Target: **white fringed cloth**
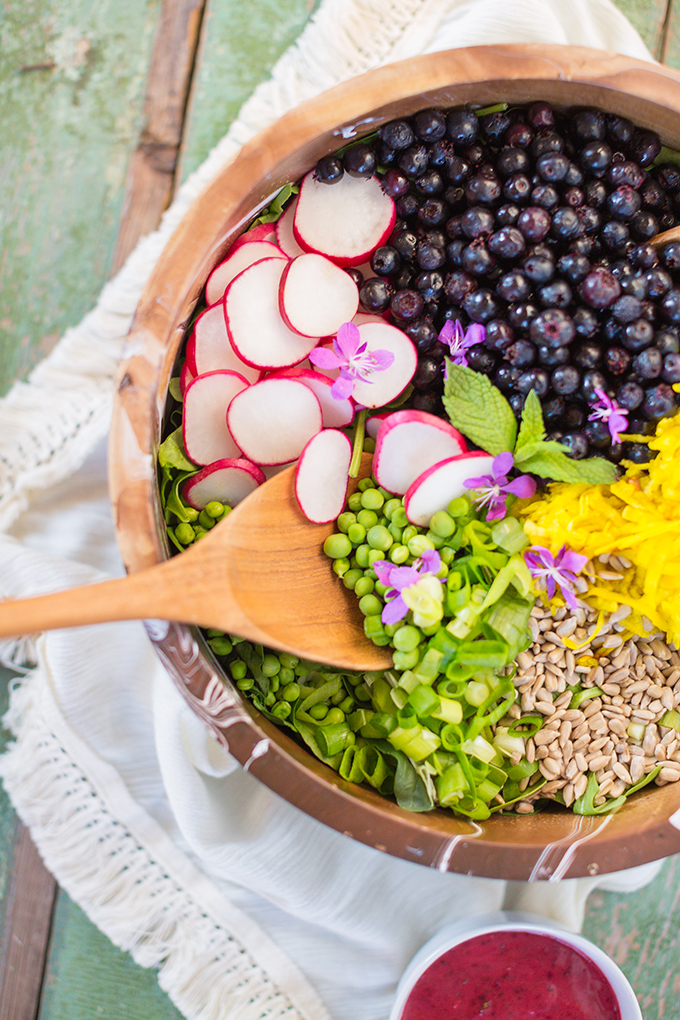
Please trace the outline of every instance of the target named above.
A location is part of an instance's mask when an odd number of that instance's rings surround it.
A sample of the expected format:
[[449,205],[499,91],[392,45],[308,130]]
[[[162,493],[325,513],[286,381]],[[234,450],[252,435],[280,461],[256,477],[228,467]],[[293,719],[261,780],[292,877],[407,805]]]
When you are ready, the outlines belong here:
[[[465,877],[391,858],[322,826],[280,799],[237,765],[190,712],[152,652],[142,625],[133,622],[55,632],[5,648],[5,661],[36,663],[15,686],[7,722],[15,738],[0,764],[5,787],[51,872],[95,924],[143,966],[157,968],[159,982],[186,1018],[206,1020],[387,1020],[398,977],[411,957],[444,923],[503,906],[539,912],[577,929],[593,879],[524,884]],[[651,59],[638,35],[608,0],[324,0],[306,29],[245,106],[230,131],[181,190],[158,231],[143,240],[86,318],[63,337],[50,356],[0,404],[0,596],[21,596],[93,581],[122,572],[114,541],[106,490],[104,444],[111,412],[114,370],[141,290],[170,235],[195,197],[247,139],[298,103],[350,77],[387,62],[456,46],[523,41],[586,45]],[[607,887],[631,890],[651,880],[655,865],[608,877]]]

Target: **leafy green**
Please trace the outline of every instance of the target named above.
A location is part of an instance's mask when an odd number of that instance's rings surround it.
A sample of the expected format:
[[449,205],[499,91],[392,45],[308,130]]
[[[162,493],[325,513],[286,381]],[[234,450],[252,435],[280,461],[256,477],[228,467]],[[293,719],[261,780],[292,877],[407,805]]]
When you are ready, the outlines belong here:
[[609,484],[616,480],[617,470],[614,464],[600,457],[574,461],[565,445],[547,439],[540,400],[533,389],[527,396],[518,433],[514,414],[507,400],[486,376],[467,367],[453,364],[447,359],[447,374],[443,402],[451,424],[474,443],[494,456],[505,451],[513,452],[514,466],[521,471],[557,481],[591,484]]
[[486,376],[465,366],[457,365],[446,358],[446,378],[443,403],[452,425],[482,449],[494,456],[514,448],[517,431],[517,423],[510,404]]
[[300,186],[293,184],[286,184],[276,195],[263,212],[251,224],[249,229],[260,224],[265,224],[275,222],[279,219],[286,205],[293,195],[298,193]]
[[183,471],[195,472],[197,469],[195,464],[188,459],[184,447],[181,428],[178,428],[167,436],[167,437],[160,445],[158,451],[158,463],[161,468],[173,468]]

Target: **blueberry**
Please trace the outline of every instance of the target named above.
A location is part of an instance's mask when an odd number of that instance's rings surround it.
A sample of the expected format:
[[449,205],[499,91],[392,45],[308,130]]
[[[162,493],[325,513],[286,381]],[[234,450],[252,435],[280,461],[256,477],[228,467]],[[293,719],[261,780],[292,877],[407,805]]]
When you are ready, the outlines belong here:
[[605,266],[595,266],[580,285],[580,294],[584,302],[589,306],[595,309],[604,309],[613,304],[621,294],[621,285],[614,275]]
[[577,460],[582,459],[588,456],[589,446],[586,436],[581,432],[566,432],[561,441],[568,451],[572,458]]
[[571,365],[563,365],[554,369],[551,378],[553,388],[556,393],[565,396],[574,394],[578,391],[581,384],[581,376],[577,368]]
[[386,279],[377,277],[373,277],[366,280],[362,285],[359,292],[361,305],[366,311],[374,313],[380,313],[386,310],[390,305],[391,300],[394,293],[394,286]]
[[418,137],[424,141],[429,142],[434,142],[443,138],[446,133],[447,125],[446,114],[442,111],[438,109],[427,109],[419,112],[415,115],[414,122],[415,132]]
[[405,120],[395,120],[381,126],[378,130],[378,136],[384,143],[397,150],[405,149],[412,145],[414,138],[414,134],[410,125]]
[[530,339],[538,345],[544,345],[548,347],[560,347],[570,344],[576,335],[573,321],[567,313],[560,309],[547,309],[539,313],[530,325]]
[[341,179],[344,174],[343,162],[337,157],[329,155],[321,158],[317,163],[315,170],[315,177],[320,183],[332,184]]
[[675,384],[680,382],[680,353],[668,353],[663,359],[663,366],[662,377],[664,381],[671,384]]
[[[644,389],[637,383],[633,381],[628,381],[619,387],[616,393],[616,401],[622,408],[631,411],[635,411],[642,405],[645,395]],[[632,424],[633,423],[629,423],[629,428]]]
[[507,361],[514,366],[523,369],[531,367],[534,363],[536,359],[536,347],[529,341],[520,339],[511,344],[504,352],[504,356]]
[[449,138],[457,145],[462,146],[466,146],[476,141],[479,134],[479,121],[474,111],[462,109],[449,112],[446,118],[446,132]]
[[423,297],[416,290],[410,289],[404,289],[396,292],[391,298],[389,306],[392,313],[396,318],[405,321],[409,321],[417,318],[421,315],[424,305]]
[[370,260],[371,270],[378,276],[389,276],[395,273],[401,267],[401,259],[397,250],[389,245],[385,245],[375,249]]
[[642,412],[649,420],[657,420],[661,418],[666,417],[673,413],[676,407],[676,395],[669,384],[662,382],[646,390],[644,400],[642,406]]
[[549,233],[551,223],[550,216],[547,210],[539,206],[534,205],[526,208],[521,212],[517,222],[517,226],[527,240],[534,242],[542,241]]
[[346,150],[343,156],[343,164],[346,171],[350,176],[360,178],[367,178],[373,176],[377,167],[377,159],[373,147],[367,143],[359,143]]
[[632,357],[630,353],[624,349],[619,347],[611,347],[606,350],[604,358],[604,363],[607,370],[611,374],[616,376],[625,373],[629,368],[631,363]]
[[660,376],[664,366],[664,359],[660,352],[655,347],[651,347],[644,350],[634,357],[632,364],[633,370],[640,380],[653,380]]

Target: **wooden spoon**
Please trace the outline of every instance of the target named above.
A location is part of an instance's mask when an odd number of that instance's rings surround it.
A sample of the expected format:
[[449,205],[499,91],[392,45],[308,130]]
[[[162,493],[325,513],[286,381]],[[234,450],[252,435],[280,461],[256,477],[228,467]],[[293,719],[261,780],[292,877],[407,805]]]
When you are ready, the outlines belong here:
[[335,526],[310,524],[299,509],[293,490],[294,466],[263,483],[208,533],[180,555],[126,577],[32,598],[0,602],[0,636],[15,636],[45,630],[121,620],[158,618],[223,630],[253,641],[321,663],[361,671],[387,669],[392,663],[390,649],[377,647],[363,635],[363,619],[354,597],[335,576],[321,546]]
[[669,229],[654,236],[647,242],[656,248],[661,248],[671,242],[680,240],[680,224],[678,224]]

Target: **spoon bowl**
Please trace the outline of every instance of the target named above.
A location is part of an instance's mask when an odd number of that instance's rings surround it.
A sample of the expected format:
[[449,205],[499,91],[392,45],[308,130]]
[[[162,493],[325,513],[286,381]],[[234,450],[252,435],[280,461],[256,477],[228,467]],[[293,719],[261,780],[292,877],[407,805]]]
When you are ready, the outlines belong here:
[[359,671],[386,669],[392,664],[389,649],[376,647],[363,634],[363,618],[352,595],[334,575],[321,546],[334,527],[310,523],[299,510],[293,489],[295,467],[289,467],[261,485],[195,544],[180,555],[122,578],[38,597],[0,602],[0,636],[12,636],[43,630],[119,620],[158,618],[224,630],[250,640],[319,663]]

